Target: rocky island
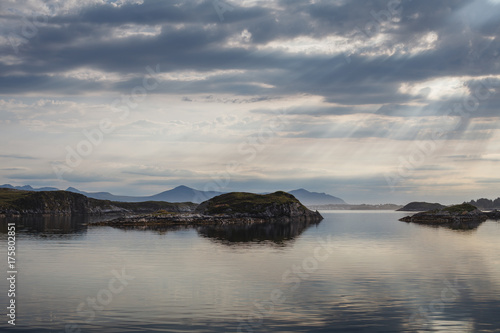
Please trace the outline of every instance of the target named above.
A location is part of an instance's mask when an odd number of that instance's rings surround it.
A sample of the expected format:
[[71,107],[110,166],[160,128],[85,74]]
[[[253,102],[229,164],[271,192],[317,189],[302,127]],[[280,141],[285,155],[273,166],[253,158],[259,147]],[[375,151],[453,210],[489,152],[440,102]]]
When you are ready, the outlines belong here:
[[235,192],[220,195],[202,203],[196,208],[195,213],[206,215],[228,215],[233,217],[254,218],[261,218],[265,219],[274,218],[293,218],[316,219],[322,219],[321,215],[317,211],[313,212],[300,203],[293,195],[282,191],[279,191],[274,193],[263,195],[241,192]]
[[236,192],[219,195],[198,205],[190,202],[180,203],[172,203],[161,201],[135,202],[136,203],[93,199],[81,194],[65,191],[42,191],[38,192],[9,189],[0,189],[0,217],[9,217],[39,215],[107,215],[114,216],[107,221],[96,223],[96,225],[122,226],[126,227],[150,225],[206,225],[273,222],[284,222],[300,220],[312,222],[319,221],[323,219],[319,213],[310,210],[300,203],[293,195],[281,191],[264,195]]
[[476,227],[480,224],[488,219],[498,219],[500,216],[500,212],[496,211],[488,212],[484,212],[472,205],[464,202],[463,204],[440,208],[418,213],[411,216],[407,216],[400,219],[400,221],[432,225],[445,226],[457,229],[470,229]]
[[420,212],[424,212],[433,210],[437,210],[442,209],[447,207],[438,203],[418,202],[412,202],[399,209],[396,210],[399,211],[407,211]]
[[110,221],[100,222],[96,224],[117,227],[129,227],[191,225],[195,226],[212,225],[249,224],[272,222],[277,223],[287,223],[293,221],[320,222],[323,218],[320,213],[309,210],[292,195],[285,192],[280,191],[264,195],[250,193],[236,192],[219,195],[202,203],[191,213],[175,213],[164,211],[160,211],[150,214],[125,217],[121,217]]

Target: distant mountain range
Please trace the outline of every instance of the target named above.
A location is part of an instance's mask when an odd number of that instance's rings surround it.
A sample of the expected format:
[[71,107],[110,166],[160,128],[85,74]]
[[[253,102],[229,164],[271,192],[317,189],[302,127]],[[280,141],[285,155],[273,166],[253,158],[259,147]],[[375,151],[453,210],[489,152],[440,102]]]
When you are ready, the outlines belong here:
[[93,192],[95,193],[81,191],[70,186],[66,191],[83,194],[88,197],[102,200],[106,200],[128,202],[162,201],[174,203],[181,202],[187,202],[200,203],[214,197],[225,193],[226,192],[206,191],[201,191],[182,185],[173,189],[149,196],[120,196],[114,195],[108,192]]
[[345,201],[337,197],[325,193],[311,192],[304,189],[299,189],[297,190],[287,191],[294,196],[303,204],[307,206],[310,205],[319,205],[340,204],[346,204]]
[[13,186],[9,184],[3,184],[5,185],[0,185],[0,188],[7,188],[20,190],[33,191],[57,191],[60,189],[52,187],[33,188],[33,187],[29,185],[21,186]]
[[[164,201],[173,203],[186,202],[200,203],[227,192],[207,191],[202,191],[181,185],[173,189],[149,196],[121,196],[112,194],[108,192],[85,192],[72,187],[67,188],[66,191],[82,194],[88,197],[101,200],[106,200],[126,202]],[[324,193],[310,192],[304,189],[300,189],[287,192],[293,195],[302,203],[307,206],[312,205],[346,204],[343,199]],[[56,191],[60,189],[52,187],[34,188],[30,185],[22,186],[13,186],[9,184],[0,185],[0,188],[7,188],[30,191]]]

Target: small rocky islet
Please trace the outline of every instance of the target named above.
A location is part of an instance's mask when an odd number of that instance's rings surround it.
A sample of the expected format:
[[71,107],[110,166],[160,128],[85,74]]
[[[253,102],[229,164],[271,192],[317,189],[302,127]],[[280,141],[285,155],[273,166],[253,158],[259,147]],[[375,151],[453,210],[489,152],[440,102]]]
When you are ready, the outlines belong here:
[[419,212],[424,212],[433,210],[437,210],[446,208],[446,206],[438,203],[418,202],[412,202],[399,209],[396,210],[398,211]]
[[444,207],[417,213],[411,216],[407,216],[400,219],[400,221],[439,226],[443,226],[460,229],[463,228],[468,229],[478,225],[488,219],[493,219],[497,220],[500,219],[500,211],[496,210],[489,212],[484,212],[472,205],[464,202],[463,204]]

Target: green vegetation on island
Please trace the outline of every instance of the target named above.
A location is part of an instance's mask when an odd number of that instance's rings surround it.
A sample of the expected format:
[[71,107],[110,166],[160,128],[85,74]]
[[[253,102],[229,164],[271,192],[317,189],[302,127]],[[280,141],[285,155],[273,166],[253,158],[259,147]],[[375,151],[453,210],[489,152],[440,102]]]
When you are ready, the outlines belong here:
[[0,188],[0,208],[5,208],[12,207],[16,200],[20,199],[27,196],[31,193],[30,191],[16,190],[6,189]]
[[[449,212],[451,214],[459,214],[463,215],[467,213],[472,213],[470,212],[478,211],[478,208],[472,205],[467,203],[462,203],[464,204],[455,205],[443,208],[442,210],[445,212]],[[436,210],[439,211],[439,210],[440,209]]]

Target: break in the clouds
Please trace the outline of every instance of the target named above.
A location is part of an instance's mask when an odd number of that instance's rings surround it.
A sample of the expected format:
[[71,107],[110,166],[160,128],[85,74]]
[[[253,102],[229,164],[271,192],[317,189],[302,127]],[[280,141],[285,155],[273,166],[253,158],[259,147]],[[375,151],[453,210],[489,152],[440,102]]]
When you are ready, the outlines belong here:
[[485,196],[496,197],[499,141],[500,71],[499,50],[500,2],[491,0],[460,0],[288,1],[284,0],[200,1],[102,1],[38,1],[3,1],[0,8],[0,133],[2,143],[0,177],[4,183],[78,187],[84,190],[108,190],[124,194],[151,194],[183,183],[201,189],[264,191],[299,188],[331,193],[351,202],[407,201],[413,199],[430,199],[450,202]]

